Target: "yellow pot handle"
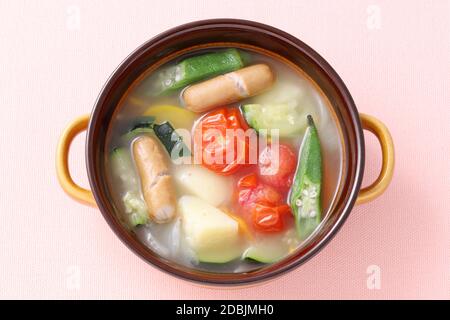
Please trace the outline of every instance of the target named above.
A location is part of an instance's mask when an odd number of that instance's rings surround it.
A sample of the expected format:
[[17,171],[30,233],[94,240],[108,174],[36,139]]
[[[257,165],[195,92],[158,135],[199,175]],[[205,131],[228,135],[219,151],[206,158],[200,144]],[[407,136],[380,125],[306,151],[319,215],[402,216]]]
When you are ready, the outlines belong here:
[[83,115],[74,120],[66,127],[61,136],[57,146],[56,157],[56,170],[59,182],[64,191],[75,200],[87,205],[96,206],[95,200],[91,191],[78,186],[73,180],[70,174],[68,163],[68,156],[71,144],[73,140],[78,134],[87,129],[90,115]]
[[375,135],[379,142],[382,150],[382,166],[381,171],[377,179],[370,185],[360,190],[356,203],[360,204],[368,202],[378,197],[386,190],[392,179],[395,160],[393,140],[386,126],[380,121],[374,117],[366,114],[360,114],[360,118],[362,123],[363,129],[371,132]]

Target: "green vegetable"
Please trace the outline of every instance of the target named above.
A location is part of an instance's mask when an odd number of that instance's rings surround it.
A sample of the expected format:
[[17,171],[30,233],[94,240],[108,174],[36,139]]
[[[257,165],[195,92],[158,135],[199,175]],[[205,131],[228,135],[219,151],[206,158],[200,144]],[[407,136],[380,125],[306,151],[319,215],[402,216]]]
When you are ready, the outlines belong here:
[[238,50],[234,49],[228,49],[222,51],[204,54],[187,58],[175,65],[165,69],[158,74],[158,78],[155,82],[157,87],[152,88],[153,93],[158,95],[161,94],[169,93],[182,88],[192,83],[208,78],[236,70],[242,68],[244,64],[243,60]]
[[319,224],[321,219],[321,194],[322,172],[322,159],[320,143],[317,131],[312,116],[308,115],[307,118],[308,125],[303,140],[297,169],[290,194],[290,204],[295,218],[297,233],[301,239],[307,238],[316,228]]
[[243,255],[243,258],[263,263],[272,263],[276,262],[288,254],[287,250],[283,250],[286,248],[280,247],[280,243],[273,243],[271,244],[256,244],[246,249]]
[[136,128],[131,131],[127,132],[122,138],[122,139],[125,144],[132,141],[133,140],[137,137],[145,134],[154,135],[154,132],[152,128]]
[[153,116],[143,116],[136,119],[138,120],[134,122],[132,127],[130,131],[133,131],[137,129],[146,128],[151,128],[155,121],[155,117]]
[[130,130],[125,134],[123,135],[122,139],[125,144],[126,144],[134,139],[138,136],[144,134],[154,134],[153,129],[153,125],[155,120],[155,116],[143,116],[145,117],[140,117],[137,121],[133,123]]
[[148,214],[147,207],[145,203],[142,199],[139,192],[126,192],[122,199],[125,207],[125,212],[128,216],[128,219],[131,225],[132,226],[143,225],[147,223],[148,218]]
[[242,106],[242,112],[248,124],[262,135],[270,135],[270,129],[279,129],[279,135],[282,137],[291,137],[296,136],[305,130],[307,123],[306,118],[308,107],[310,103],[301,86],[279,79],[275,84],[272,89],[264,93],[253,98],[251,103]]
[[115,148],[111,153],[110,159],[112,171],[114,176],[125,190],[135,190],[138,183],[138,179],[134,169],[130,154],[126,149],[122,148]]
[[280,137],[286,137],[293,136],[300,133],[304,126],[291,106],[287,104],[268,104],[264,105],[258,104],[249,104],[242,107],[244,116],[248,124],[262,135],[270,135],[270,129],[278,129]]
[[161,124],[154,124],[153,129],[156,135],[161,142],[162,143],[173,160],[186,156],[190,156],[191,154],[188,147],[184,143],[181,136],[176,132],[172,125],[168,122],[165,122]]
[[123,148],[115,148],[112,152],[110,158],[113,175],[117,182],[121,184],[121,189],[125,190],[125,193],[122,198],[127,216],[128,221],[132,227],[139,225],[146,224],[148,217],[148,213],[146,205],[139,190],[139,182],[130,154]]
[[170,123],[166,121],[161,124],[154,123],[156,117],[150,116],[146,116],[140,118],[132,127],[132,129],[124,135],[122,139],[125,144],[131,141],[137,137],[144,134],[156,135],[156,136],[164,146],[167,151],[173,160],[175,160],[181,157],[187,156],[191,155],[189,148],[185,145],[181,136],[176,132],[174,128]]

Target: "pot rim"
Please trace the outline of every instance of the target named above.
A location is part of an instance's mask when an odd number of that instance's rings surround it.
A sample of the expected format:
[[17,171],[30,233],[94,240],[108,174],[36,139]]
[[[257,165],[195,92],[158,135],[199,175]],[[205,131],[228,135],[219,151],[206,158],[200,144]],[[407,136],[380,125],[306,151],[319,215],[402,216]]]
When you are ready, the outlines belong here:
[[[159,34],[142,44],[124,59],[114,71],[103,86],[93,108],[88,126],[85,150],[85,157],[89,182],[96,202],[103,216],[113,231],[127,247],[146,262],[164,272],[182,279],[202,284],[230,286],[243,285],[265,282],[290,271],[306,262],[321,251],[330,241],[340,229],[348,217],[354,205],[362,183],[365,159],[364,137],[362,127],[357,108],[349,91],[338,74],[325,59],[305,43],[288,33],[272,26],[249,20],[220,18],[216,19],[199,20],[177,26]],[[356,131],[357,160],[355,164],[355,179],[347,194],[349,195],[341,214],[321,240],[303,255],[289,263],[274,270],[270,270],[267,274],[250,276],[246,278],[235,280],[206,280],[187,272],[172,268],[167,264],[155,260],[151,261],[135,244],[131,242],[131,238],[125,236],[123,226],[116,223],[113,217],[113,213],[108,211],[102,198],[97,194],[100,186],[98,181],[94,178],[96,169],[93,153],[94,128],[98,123],[99,115],[109,94],[110,89],[120,78],[124,71],[150,47],[156,45],[159,41],[178,34],[206,27],[210,28],[219,27],[230,27],[263,32],[286,42],[313,61],[327,76],[341,95],[344,102],[347,107]]]

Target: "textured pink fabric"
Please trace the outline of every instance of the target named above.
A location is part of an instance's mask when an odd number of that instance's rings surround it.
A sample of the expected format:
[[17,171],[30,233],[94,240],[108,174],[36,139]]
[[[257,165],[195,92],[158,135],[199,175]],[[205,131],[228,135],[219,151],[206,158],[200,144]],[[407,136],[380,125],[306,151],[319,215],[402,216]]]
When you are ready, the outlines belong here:
[[[0,6],[0,126],[0,195],[2,218],[0,225],[0,298],[203,298],[207,299],[292,298],[450,298],[450,94],[449,1],[259,1],[210,1],[139,1],[1,1]],[[331,243],[317,256],[305,265],[283,277],[267,284],[250,288],[225,290],[202,288],[166,275],[150,267],[129,251],[113,234],[98,211],[73,202],[60,190],[55,176],[54,161],[57,138],[67,123],[79,114],[89,113],[99,91],[109,75],[125,56],[146,40],[170,27],[193,20],[217,17],[231,17],[255,20],[276,26],[302,39],[326,58],[343,78],[361,111],[378,117],[389,127],[396,144],[396,169],[392,185],[382,197],[368,204],[355,207],[347,222]],[[77,180],[87,185],[84,163],[84,137],[76,140],[71,157],[72,169]],[[374,138],[367,134],[367,183],[377,175],[380,160],[379,148]],[[366,285],[373,268],[380,271],[379,289]]]

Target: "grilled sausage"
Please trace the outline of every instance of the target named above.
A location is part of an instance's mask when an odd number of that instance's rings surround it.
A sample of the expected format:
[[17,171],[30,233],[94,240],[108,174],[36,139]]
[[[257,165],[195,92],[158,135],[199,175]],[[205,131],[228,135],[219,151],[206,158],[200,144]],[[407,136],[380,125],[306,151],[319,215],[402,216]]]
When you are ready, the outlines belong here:
[[186,108],[195,112],[204,112],[221,105],[226,105],[257,94],[268,88],[273,84],[275,77],[269,66],[264,64],[257,64],[229,73],[205,81],[188,87],[183,93],[183,100]]
[[149,217],[157,223],[164,223],[170,221],[176,214],[176,204],[175,189],[173,184],[172,177],[169,173],[169,168],[167,158],[157,141],[151,137],[147,136],[141,136],[133,144],[133,152],[134,158],[140,178],[144,199],[149,209]]

